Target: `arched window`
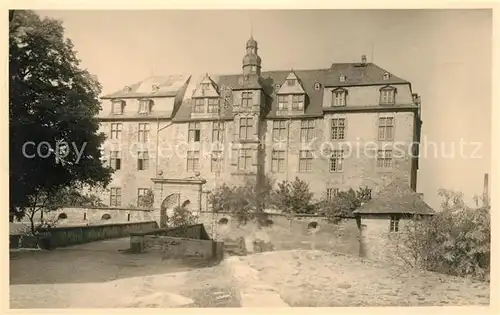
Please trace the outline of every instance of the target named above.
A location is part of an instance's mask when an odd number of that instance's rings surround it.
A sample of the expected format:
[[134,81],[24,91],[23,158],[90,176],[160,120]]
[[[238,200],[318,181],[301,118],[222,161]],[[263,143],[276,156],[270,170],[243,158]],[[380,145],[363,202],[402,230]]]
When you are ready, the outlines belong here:
[[311,221],[308,225],[308,229],[316,229],[318,227],[318,223],[314,221],[312,223]]
[[105,214],[101,217],[101,220],[110,220],[111,218],[110,214],[107,213]]
[[225,217],[221,218],[218,222],[218,224],[220,224],[224,225],[228,224],[229,220],[226,218]]
[[67,219],[67,214],[65,213],[60,213],[58,216],[58,220]]

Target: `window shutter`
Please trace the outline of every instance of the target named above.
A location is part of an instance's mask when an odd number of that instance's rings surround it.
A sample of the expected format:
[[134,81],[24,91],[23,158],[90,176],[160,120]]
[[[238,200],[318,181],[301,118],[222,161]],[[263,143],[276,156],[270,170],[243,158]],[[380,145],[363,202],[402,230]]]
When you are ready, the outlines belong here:
[[238,149],[233,148],[231,152],[231,165],[237,165],[238,155]]
[[234,120],[233,129],[234,127],[233,134],[233,141],[237,141],[239,139],[240,125],[240,116],[236,116]]
[[257,106],[260,105],[260,92],[258,91],[252,91],[252,104],[253,106]]
[[252,151],[252,159],[253,165],[258,165],[258,152],[259,152],[258,148],[254,148]]
[[252,118],[253,120],[253,133],[254,135],[258,135],[259,131],[258,133],[259,125],[259,115],[258,117],[257,115]]

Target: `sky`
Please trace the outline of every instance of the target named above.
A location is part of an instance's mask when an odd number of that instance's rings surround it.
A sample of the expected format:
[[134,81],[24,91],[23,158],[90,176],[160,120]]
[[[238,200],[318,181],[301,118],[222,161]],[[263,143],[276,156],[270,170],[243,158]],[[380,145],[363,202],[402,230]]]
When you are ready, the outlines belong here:
[[491,121],[492,15],[490,10],[303,10],[281,11],[276,10],[246,11],[145,11],[38,11],[40,15],[61,19],[66,30],[66,36],[72,40],[83,67],[96,75],[103,86],[103,94],[110,93],[153,75],[217,73],[222,74],[240,73],[246,43],[251,33],[258,42],[263,70],[328,68],[333,62],[359,62],[363,53],[371,61],[395,75],[411,82],[413,91],[422,97],[422,146],[426,156],[421,157],[417,190],[432,207],[438,208],[441,200],[437,193],[440,188],[453,189],[464,193],[466,201],[471,202],[473,194],[482,194],[484,173],[490,173],[491,153]]

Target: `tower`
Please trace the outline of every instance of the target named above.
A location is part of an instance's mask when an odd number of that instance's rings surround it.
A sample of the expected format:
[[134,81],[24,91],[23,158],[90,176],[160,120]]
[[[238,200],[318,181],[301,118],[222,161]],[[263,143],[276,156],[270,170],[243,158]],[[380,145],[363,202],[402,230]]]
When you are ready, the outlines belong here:
[[258,45],[257,41],[253,39],[252,35],[248,41],[247,40],[246,47],[246,53],[243,59],[242,65],[243,71],[243,75],[248,75],[255,74],[259,76],[261,72],[261,59],[258,55]]

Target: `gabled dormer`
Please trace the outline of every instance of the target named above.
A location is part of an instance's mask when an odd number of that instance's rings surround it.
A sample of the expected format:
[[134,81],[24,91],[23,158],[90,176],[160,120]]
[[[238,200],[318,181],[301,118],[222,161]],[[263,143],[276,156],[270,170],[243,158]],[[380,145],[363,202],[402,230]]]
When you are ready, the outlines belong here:
[[209,76],[207,73],[205,76],[197,86],[193,92],[192,97],[192,114],[199,114],[204,115],[208,114],[212,115],[218,113],[220,96],[217,86]]
[[389,85],[387,85],[381,88],[380,89],[380,99],[379,104],[382,105],[394,105],[395,103],[395,98],[397,91],[398,90],[394,87]]
[[342,107],[347,105],[347,97],[348,93],[347,89],[340,87],[339,87],[332,90],[332,98],[331,107]]
[[286,78],[279,86],[276,93],[278,107],[277,112],[278,115],[303,114],[305,109],[305,105],[306,93],[298,77],[295,72],[291,71]]

